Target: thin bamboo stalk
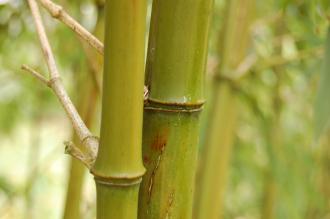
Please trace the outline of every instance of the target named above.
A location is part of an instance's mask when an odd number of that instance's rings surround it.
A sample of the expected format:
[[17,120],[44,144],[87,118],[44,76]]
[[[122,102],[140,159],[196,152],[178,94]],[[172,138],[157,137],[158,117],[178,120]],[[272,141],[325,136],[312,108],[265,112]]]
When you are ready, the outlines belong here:
[[265,187],[265,191],[263,203],[263,208],[261,214],[262,214],[261,219],[270,219],[275,218],[275,211],[278,186],[276,174],[278,166],[281,156],[281,150],[280,152],[282,141],[282,129],[280,120],[282,107],[280,95],[281,78],[281,74],[278,69],[274,69],[277,71],[277,79],[276,86],[274,91],[273,104],[272,108],[274,109],[274,114],[270,124],[270,127],[265,129],[269,132],[264,135],[267,136],[269,144],[269,166],[267,171],[265,175],[266,182]]
[[[83,179],[85,175],[86,171],[84,165],[79,161],[71,157],[70,164],[69,175],[67,191],[63,217],[65,219],[78,219],[82,218],[81,215],[81,209],[82,189],[84,180]],[[90,88],[87,87],[85,90],[90,93],[87,97],[82,99],[82,102],[88,102],[90,104],[87,106],[82,106],[85,104],[81,103],[78,108],[79,112],[87,127],[90,128],[92,125],[94,115],[95,116],[97,96],[97,92],[95,86],[90,86]],[[73,141],[79,147],[79,140],[74,134]]]
[[204,74],[207,54],[209,22],[213,4],[213,0],[154,0],[153,4],[147,61],[147,76],[146,83],[149,88],[149,98],[145,108],[143,134],[143,157],[147,172],[143,179],[139,196],[139,213],[138,218],[142,219],[177,218],[187,219],[192,218],[192,208],[199,125],[199,115],[204,101],[203,96]]
[[[86,172],[85,167],[77,160],[71,157],[70,161],[68,173],[68,187],[67,187],[65,204],[64,208],[63,219],[82,219],[81,211],[82,192],[84,181],[84,177]],[[94,119],[97,106],[98,98],[100,93],[98,84],[94,80],[92,84],[90,78],[85,79],[84,77],[80,77],[80,81],[84,81],[81,87],[79,82],[77,88],[85,92],[79,96],[80,102],[78,105],[78,111],[85,123],[88,128],[91,128]],[[88,75],[94,79],[99,76],[102,69],[102,63],[98,63],[97,66],[90,62],[97,62],[99,57],[97,53],[90,48],[86,48],[85,52],[87,55],[89,70],[90,75]],[[98,14],[98,20],[94,32],[95,36],[103,35],[103,22],[104,18],[102,9],[99,9]],[[73,142],[79,147],[79,140],[74,135]],[[89,59],[93,56],[92,60]],[[80,149],[84,150],[81,146]]]
[[64,208],[63,219],[77,219],[82,218],[81,215],[81,203],[83,182],[83,178],[85,174],[85,168],[81,162],[73,158],[70,159],[68,184],[66,194],[65,204]]
[[95,164],[91,170],[95,177],[97,193],[97,218],[100,219],[106,218],[131,219],[137,218],[138,195],[140,182],[145,170],[142,163],[142,153],[141,149],[142,141],[142,127],[144,79],[144,58],[146,23],[146,0],[113,0],[111,1],[106,1],[105,11],[106,15],[105,20],[105,47],[102,110],[101,133],[99,151]]
[[[264,136],[266,136],[267,145],[268,149],[268,157],[269,161],[268,168],[265,175],[265,190],[263,204],[261,211],[261,219],[271,219],[276,218],[276,207],[277,199],[278,183],[278,179],[277,174],[279,165],[278,165],[281,159],[281,146],[283,138],[281,122],[282,101],[280,92],[281,84],[283,81],[283,72],[281,66],[276,66],[272,69],[276,74],[276,83],[273,92],[272,103],[273,115],[267,120],[263,121],[265,129],[263,128],[265,131]],[[284,22],[285,16],[276,23],[275,29],[278,34],[283,36],[284,26],[285,28]],[[277,53],[281,54],[281,48],[277,48]]]
[[330,190],[329,186],[330,176],[330,130],[328,130],[326,135],[325,136],[324,144],[322,146],[322,165],[321,186],[321,190],[325,197],[325,212],[328,213],[330,212]]
[[254,5],[254,0],[239,1],[239,0],[227,1],[224,27],[221,32],[219,41],[220,45],[220,57],[221,61],[215,76],[209,121],[209,125],[206,134],[204,147],[200,157],[200,166],[197,183],[195,210],[194,218],[202,219],[206,218],[211,219],[221,218],[223,214],[223,198],[225,190],[228,172],[229,164],[238,116],[237,99],[235,91],[229,82],[222,80],[222,77],[230,76],[230,73],[234,72],[245,58],[250,35],[250,25],[251,17]]

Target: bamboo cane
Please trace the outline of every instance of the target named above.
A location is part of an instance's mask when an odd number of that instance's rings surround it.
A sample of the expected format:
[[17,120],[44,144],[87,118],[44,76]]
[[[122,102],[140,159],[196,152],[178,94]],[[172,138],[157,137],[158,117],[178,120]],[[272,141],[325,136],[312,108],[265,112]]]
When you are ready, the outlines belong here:
[[143,106],[144,74],[144,49],[146,18],[146,0],[113,0],[111,1],[106,1],[105,11],[106,15],[105,20],[105,49],[103,87],[101,130],[99,152],[95,164],[92,169],[96,182],[97,196],[97,219],[111,218],[118,219],[132,219],[137,218],[138,195],[141,178],[145,171],[142,162],[141,146],[142,142],[142,124]]
[[199,115],[204,102],[203,95],[204,73],[207,54],[209,22],[213,4],[212,0],[155,0],[153,4],[147,61],[147,76],[146,83],[149,88],[149,98],[145,108],[143,134],[143,158],[147,171],[142,183],[139,196],[139,219],[145,219],[152,218],[156,219],[165,218],[173,218],[188,219],[192,218],[192,207],[199,124]]
[[249,39],[249,28],[254,2],[254,0],[247,0],[243,1],[235,0],[227,1],[224,27],[220,35],[219,43],[220,45],[220,57],[221,61],[215,76],[213,91],[213,99],[211,102],[211,112],[209,120],[209,125],[206,133],[205,144],[200,159],[200,167],[197,181],[197,185],[195,209],[195,218],[202,219],[206,218],[211,219],[221,218],[223,213],[223,199],[227,178],[230,159],[238,114],[237,103],[237,98],[234,90],[230,83],[222,79],[223,76],[230,76],[229,74],[235,70],[245,57]]

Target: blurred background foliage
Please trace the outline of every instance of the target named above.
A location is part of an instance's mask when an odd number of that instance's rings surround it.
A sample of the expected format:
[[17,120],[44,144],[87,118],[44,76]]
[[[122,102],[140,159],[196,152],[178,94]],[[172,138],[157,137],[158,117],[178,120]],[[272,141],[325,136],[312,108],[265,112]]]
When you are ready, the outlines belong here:
[[[315,139],[314,104],[318,87],[327,30],[330,18],[330,2],[326,0],[258,0],[251,29],[252,36],[247,57],[254,57],[255,61],[239,84],[238,95],[240,99],[240,112],[229,173],[230,177],[225,195],[224,218],[233,219],[252,219],[261,217],[267,191],[266,189],[270,170],[277,185],[274,218],[285,219],[326,219],[330,217],[330,141],[325,138],[320,141]],[[20,70],[21,64],[29,64],[46,74],[46,69],[32,21],[26,2],[22,0],[0,0],[0,218],[61,218],[65,199],[67,169],[69,157],[63,154],[64,150],[63,141],[71,139],[71,128],[57,100],[50,91]],[[77,102],[84,93],[84,84],[94,80],[90,73],[91,63],[102,69],[102,64],[92,52],[65,26],[52,18],[42,9],[47,30],[65,84],[72,98]],[[64,6],[67,11],[90,31],[94,31],[103,6],[103,1],[81,0],[55,1]],[[210,37],[209,56],[207,68],[207,88],[211,87],[211,79],[217,65],[218,38],[224,17],[225,0],[216,0]],[[88,174],[85,181],[82,207],[85,218],[91,218],[95,211],[94,188],[93,181]],[[273,123],[278,115],[281,140],[276,147],[272,147]],[[202,143],[205,130],[209,103],[206,103],[201,128]],[[98,116],[94,126],[95,133],[98,133]],[[206,91],[210,97],[210,89]]]

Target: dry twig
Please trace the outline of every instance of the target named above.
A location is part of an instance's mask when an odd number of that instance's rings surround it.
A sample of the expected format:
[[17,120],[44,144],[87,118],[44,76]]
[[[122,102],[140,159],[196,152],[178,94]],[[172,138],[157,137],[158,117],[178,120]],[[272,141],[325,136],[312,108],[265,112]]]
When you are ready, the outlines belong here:
[[[82,143],[84,147],[86,147],[87,154],[85,154],[83,159],[90,161],[95,159],[97,153],[98,145],[99,144],[98,139],[93,136],[81,118],[67,93],[60,79],[60,77],[55,60],[55,59],[50,46],[41,17],[38,6],[35,0],[28,0],[29,5],[32,13],[36,28],[38,34],[42,49],[47,65],[49,72],[49,79],[47,79],[41,74],[29,67],[25,65],[22,66],[22,70],[23,69],[30,73],[40,81],[50,87],[58,98],[71,122],[77,135]],[[77,154],[72,154],[70,155],[74,156]]]
[[56,4],[49,0],[39,0],[42,6],[55,18],[59,20],[69,27],[89,44],[96,49],[99,53],[103,55],[104,53],[104,48],[103,43],[92,34],[88,31],[79,23],[74,19],[64,10],[62,6]]
[[[71,29],[89,44],[94,48],[102,55],[104,55],[104,47],[103,43],[87,30],[67,13],[63,8],[63,7],[49,0],[39,0],[42,6],[55,18],[59,20],[69,27]],[[144,96],[146,102],[146,100],[148,91],[146,85],[144,88]],[[99,88],[101,83],[97,82]]]

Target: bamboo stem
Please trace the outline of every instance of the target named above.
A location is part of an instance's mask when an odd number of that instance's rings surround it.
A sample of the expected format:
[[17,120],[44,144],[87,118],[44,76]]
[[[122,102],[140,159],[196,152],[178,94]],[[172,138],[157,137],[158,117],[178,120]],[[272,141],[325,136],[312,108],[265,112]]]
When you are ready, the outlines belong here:
[[145,0],[114,0],[112,1],[106,1],[105,12],[106,12],[105,25],[105,46],[102,109],[101,133],[99,153],[92,171],[95,178],[97,191],[97,218],[100,219],[106,218],[131,219],[137,218],[137,213],[139,185],[145,170],[142,163],[142,153],[141,149],[142,139],[142,128],[144,76],[144,58],[146,23],[146,8],[147,4]]
[[[239,77],[245,73],[256,60],[253,58],[245,58],[249,40],[249,30],[254,0],[238,1],[240,0],[227,0],[225,22],[220,37],[220,55],[221,61],[215,76],[211,109],[208,128],[206,132],[206,139],[200,159],[200,166],[197,181],[195,212],[195,218],[200,219],[208,218],[209,219],[217,219],[223,217],[223,201],[228,173],[229,164],[238,116],[237,96],[231,84],[221,79],[228,78]],[[229,75],[236,69],[242,69],[233,72],[240,72],[239,74]]]
[[149,95],[144,114],[143,153],[144,165],[148,168],[140,189],[139,200],[139,219],[178,218],[192,218],[192,207],[198,138],[199,116],[204,100],[203,91],[205,66],[206,62],[208,41],[208,30],[213,0],[168,0],[164,1],[154,0],[153,4],[147,60],[147,77],[146,82],[149,89]]

